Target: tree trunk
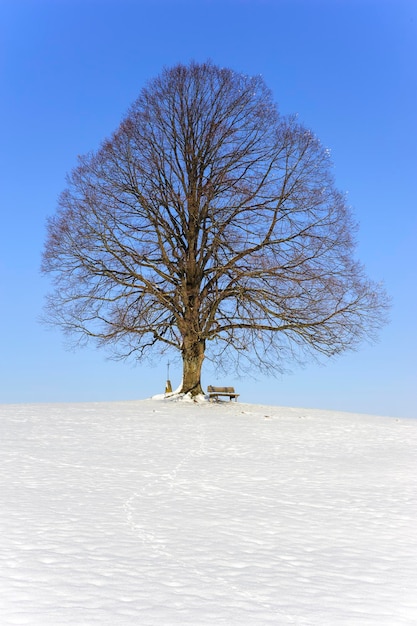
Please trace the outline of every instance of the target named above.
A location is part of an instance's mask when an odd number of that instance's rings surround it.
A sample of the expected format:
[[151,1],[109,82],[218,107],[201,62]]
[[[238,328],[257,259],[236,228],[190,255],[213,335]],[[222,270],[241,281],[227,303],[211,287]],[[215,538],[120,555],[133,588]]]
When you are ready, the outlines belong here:
[[192,397],[204,393],[201,384],[201,373],[205,350],[205,342],[200,340],[198,341],[186,340],[185,338],[182,351],[183,369],[182,393],[190,393]]

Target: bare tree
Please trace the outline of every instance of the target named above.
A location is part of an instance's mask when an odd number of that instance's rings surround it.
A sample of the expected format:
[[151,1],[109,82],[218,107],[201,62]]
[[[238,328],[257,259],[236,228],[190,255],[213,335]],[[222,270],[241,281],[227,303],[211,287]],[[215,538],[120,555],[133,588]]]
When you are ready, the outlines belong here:
[[182,392],[194,395],[202,392],[200,380],[203,360],[207,355],[219,363],[232,362],[238,371],[255,367],[268,372],[284,370],[288,360],[314,354],[333,355],[355,347],[365,338],[369,338],[384,321],[387,301],[384,291],[366,279],[362,268],[354,259],[354,225],[343,195],[335,189],[329,156],[316,137],[293,117],[282,118],[262,77],[248,77],[213,64],[194,64],[167,69],[145,87],[116,132],[94,153],[82,157],[68,179],[68,187],[60,197],[58,211],[50,221],[42,268],[53,275],[56,289],[49,299],[49,319],[80,340],[94,338],[100,345],[111,346],[118,356],[143,358],[156,346],[181,352],[183,366]]

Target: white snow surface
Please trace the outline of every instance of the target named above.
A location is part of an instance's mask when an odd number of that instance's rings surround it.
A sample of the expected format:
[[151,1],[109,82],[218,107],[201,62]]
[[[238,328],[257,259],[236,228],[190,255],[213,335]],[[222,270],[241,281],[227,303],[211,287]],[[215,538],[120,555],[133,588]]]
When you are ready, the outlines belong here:
[[161,397],[137,402],[0,406],[1,493],[0,526],[0,625],[66,626],[285,625],[311,626],[364,625],[417,625],[417,421],[373,416],[226,402],[184,402]]

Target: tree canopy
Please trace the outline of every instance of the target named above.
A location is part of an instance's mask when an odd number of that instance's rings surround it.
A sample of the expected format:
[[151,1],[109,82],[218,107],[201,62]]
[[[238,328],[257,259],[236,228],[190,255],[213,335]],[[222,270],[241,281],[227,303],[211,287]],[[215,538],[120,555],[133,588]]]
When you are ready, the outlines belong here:
[[183,393],[201,394],[201,369],[205,356],[221,364],[233,364],[237,371],[259,369],[270,373],[284,370],[290,360],[321,354],[331,356],[357,347],[362,340],[372,338],[384,320],[388,301],[382,288],[369,280],[355,257],[355,225],[344,195],[335,188],[328,149],[294,117],[280,116],[271,93],[260,76],[251,77],[207,63],[170,67],[145,86],[114,134],[92,153],[80,158],[59,201],[56,214],[50,218],[42,268],[53,276],[55,288],[48,301],[48,319],[79,341],[92,339],[121,357],[143,358],[158,349],[178,351],[183,362]]

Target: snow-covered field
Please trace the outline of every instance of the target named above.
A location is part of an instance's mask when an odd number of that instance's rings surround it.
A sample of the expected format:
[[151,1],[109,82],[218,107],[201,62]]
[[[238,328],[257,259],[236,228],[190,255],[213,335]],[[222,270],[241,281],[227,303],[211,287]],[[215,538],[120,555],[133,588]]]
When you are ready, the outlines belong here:
[[411,420],[227,402],[199,404],[160,399],[123,403],[19,405],[0,405],[1,499],[0,522],[0,625],[68,626],[281,625],[332,626],[343,625],[417,625],[417,420]]

